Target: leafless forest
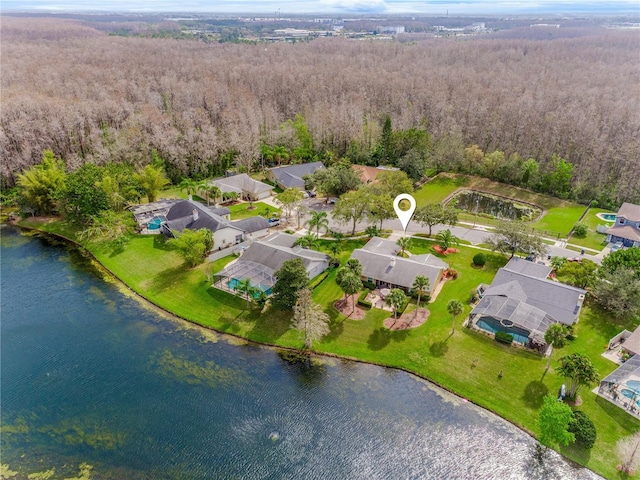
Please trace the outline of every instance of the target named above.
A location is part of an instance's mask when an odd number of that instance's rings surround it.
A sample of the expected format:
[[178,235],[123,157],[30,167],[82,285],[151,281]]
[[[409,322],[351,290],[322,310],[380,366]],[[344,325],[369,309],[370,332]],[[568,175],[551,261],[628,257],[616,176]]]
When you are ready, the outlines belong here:
[[284,134],[280,125],[300,113],[305,117],[317,149],[343,156],[354,143],[366,147],[377,141],[384,115],[390,115],[394,128],[403,129],[424,125],[435,142],[445,137],[458,139],[465,146],[477,144],[486,152],[497,150],[537,159],[543,167],[557,153],[575,165],[573,185],[582,200],[606,192],[614,202],[640,201],[640,35],[632,31],[593,29],[580,36],[542,40],[513,34],[497,38],[478,37],[462,40],[429,37],[415,42],[321,39],[299,44],[209,44],[197,41],[110,36],[88,24],[63,19],[1,18],[1,120],[0,143],[3,181],[10,186],[17,171],[41,161],[43,149],[52,148],[72,170],[83,162],[125,161],[137,164],[149,162],[152,148],[184,175],[205,171],[225,154],[235,151],[237,164],[250,167],[259,156],[261,142],[274,143]]

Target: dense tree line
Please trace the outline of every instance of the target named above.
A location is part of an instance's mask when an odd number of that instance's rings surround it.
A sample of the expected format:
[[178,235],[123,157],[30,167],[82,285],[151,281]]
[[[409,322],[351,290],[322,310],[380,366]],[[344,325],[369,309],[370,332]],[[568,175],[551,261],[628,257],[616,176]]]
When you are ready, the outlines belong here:
[[[304,44],[211,44],[185,40],[114,37],[83,23],[64,20],[3,17],[0,137],[1,172],[4,185],[13,185],[19,172],[41,161],[43,151],[51,148],[71,172],[84,163],[122,162],[138,167],[148,162],[154,148],[173,182],[187,175],[197,178],[221,174],[232,165],[249,169],[262,167],[264,147],[285,146],[289,155],[297,151],[307,159],[349,158],[362,163],[398,163],[414,179],[425,166],[440,170],[465,170],[466,150],[474,145],[490,159],[480,164],[497,176],[511,172],[510,163],[523,167],[530,158],[538,163],[542,191],[545,174],[556,171],[561,158],[572,167],[569,190],[561,193],[583,200],[598,199],[601,205],[640,200],[638,153],[640,149],[640,77],[637,66],[638,36],[631,32],[595,29],[580,37],[543,40],[516,38],[430,39],[409,43],[320,39]],[[506,180],[522,185],[523,178]]]

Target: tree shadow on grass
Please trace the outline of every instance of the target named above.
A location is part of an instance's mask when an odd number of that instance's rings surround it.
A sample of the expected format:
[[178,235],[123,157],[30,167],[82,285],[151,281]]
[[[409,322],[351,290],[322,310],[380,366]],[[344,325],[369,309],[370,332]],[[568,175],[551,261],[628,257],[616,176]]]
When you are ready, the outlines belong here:
[[153,292],[160,292],[166,290],[174,285],[183,283],[190,272],[186,266],[182,265],[182,266],[170,268],[164,270],[153,276],[150,287]]
[[447,353],[448,349],[447,340],[443,340],[445,341],[440,341],[432,343],[429,348],[431,355],[435,357],[442,357]]
[[634,433],[638,428],[640,421],[633,419],[626,411],[623,407],[618,407],[604,398],[597,396],[596,399],[596,403],[603,409],[606,414],[610,417],[630,434]]
[[391,340],[398,342],[404,341],[408,336],[410,331],[406,330],[394,330],[392,331],[391,332]]
[[158,249],[162,250],[167,251],[171,250],[171,246],[168,244],[164,235],[158,234],[159,235],[154,235],[153,246],[154,249]]
[[537,409],[541,407],[543,403],[543,399],[548,393],[548,388],[545,384],[540,381],[531,381],[525,388],[522,398],[523,402],[528,406],[532,408]]
[[369,349],[375,351],[380,350],[389,344],[392,335],[390,330],[382,327],[373,331],[369,337],[367,343]]
[[332,341],[338,339],[342,334],[344,330],[344,323],[337,318],[331,319],[329,323],[330,331],[323,339],[323,341]]
[[560,448],[560,453],[583,465],[585,465],[589,462],[591,454],[591,450],[584,447],[580,444],[576,443],[571,443],[569,446]]
[[267,310],[269,311],[251,317],[254,323],[253,328],[249,334],[249,337],[257,341],[261,341],[269,343],[273,343],[283,335],[290,329],[290,316],[287,315],[287,312],[275,312],[272,310]]

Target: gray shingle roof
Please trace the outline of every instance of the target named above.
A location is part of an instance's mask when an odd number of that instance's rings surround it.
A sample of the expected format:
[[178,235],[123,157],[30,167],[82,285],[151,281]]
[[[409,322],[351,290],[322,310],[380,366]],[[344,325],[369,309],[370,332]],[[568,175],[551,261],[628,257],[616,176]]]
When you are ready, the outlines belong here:
[[286,241],[292,245],[298,237],[281,233],[276,233],[263,240],[256,241],[248,248],[244,252],[241,259],[261,264],[275,271],[279,270],[285,261],[298,258],[302,260],[307,272],[311,271],[316,265],[321,264],[326,267],[328,264],[329,256],[323,253],[298,247],[292,247],[280,245]]
[[518,257],[514,257],[502,268],[518,273],[522,273],[535,278],[546,279],[553,269],[545,265],[539,264]]
[[621,206],[616,215],[618,217],[623,217],[628,220],[634,222],[640,222],[640,205],[637,205],[625,202]]
[[630,225],[626,225],[620,226],[621,225],[616,225],[606,230],[605,234],[610,234],[621,238],[628,239],[634,241],[640,241],[640,231],[634,227]]
[[235,192],[240,193],[245,192],[254,194],[258,194],[266,191],[270,191],[273,187],[272,186],[256,180],[245,174],[239,174],[233,176],[225,177],[211,181],[211,183],[217,186],[223,192]]
[[[191,200],[184,200],[178,202],[171,207],[167,213],[167,226],[172,230],[182,231],[185,227],[194,230],[205,228],[215,232],[223,228],[233,228],[237,230],[242,231],[241,229],[233,225],[221,216],[216,214],[210,209],[198,202]],[[193,210],[196,210],[198,219],[194,220]]]
[[256,216],[230,222],[232,225],[248,233],[251,233],[269,228],[270,226],[267,220],[260,216]]
[[640,325],[624,342],[623,347],[630,352],[636,354],[640,354]]
[[[522,273],[509,270],[505,267],[498,270],[490,288],[484,292],[484,296],[502,296],[516,299],[539,309],[547,314],[555,321],[568,325],[573,324],[577,318],[579,311],[578,307],[584,298],[585,290],[549,280],[535,277]],[[526,262],[531,266],[537,264]]]
[[[394,256],[401,250],[397,243],[392,240],[385,239],[378,237],[372,237],[362,248],[363,250],[376,253]],[[447,269],[448,267],[447,263],[431,254],[423,254],[421,255],[412,255],[409,260],[416,263]]]
[[313,162],[309,163],[271,168],[271,172],[278,183],[287,188],[304,188],[305,183],[302,177],[307,174],[313,174],[318,168],[324,168],[324,165],[320,162]]
[[440,277],[441,272],[443,268],[416,262],[409,259],[362,249],[355,249],[351,256],[352,259],[356,259],[362,264],[362,276],[387,283],[404,287],[408,289],[411,288],[416,276],[422,275],[428,278],[430,283],[430,289],[432,292]]

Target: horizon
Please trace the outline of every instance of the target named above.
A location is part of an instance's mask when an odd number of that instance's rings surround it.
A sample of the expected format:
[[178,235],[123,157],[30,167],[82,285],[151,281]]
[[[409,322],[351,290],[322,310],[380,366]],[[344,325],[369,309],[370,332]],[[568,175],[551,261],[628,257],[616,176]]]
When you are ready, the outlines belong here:
[[633,14],[640,15],[640,2],[633,0],[595,0],[588,2],[577,0],[554,1],[550,0],[531,1],[505,0],[435,0],[427,2],[418,0],[283,0],[276,2],[269,0],[188,0],[181,2],[170,0],[139,0],[134,3],[128,0],[4,0],[0,13],[40,13],[44,14],[77,13],[126,13],[130,14],[179,13],[234,15],[275,15],[282,17],[297,15],[439,15],[462,16],[472,15],[591,14]]

